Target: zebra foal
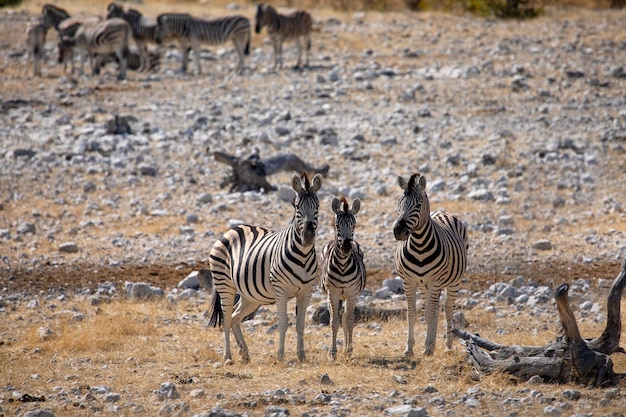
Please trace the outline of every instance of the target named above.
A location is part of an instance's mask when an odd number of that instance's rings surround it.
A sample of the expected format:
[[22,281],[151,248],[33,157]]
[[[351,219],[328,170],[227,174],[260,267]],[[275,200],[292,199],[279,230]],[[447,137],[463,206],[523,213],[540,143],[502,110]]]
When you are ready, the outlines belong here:
[[70,14],[66,10],[52,4],[43,4],[42,9],[41,20],[48,30],[51,26],[58,30],[59,24],[64,20],[70,18]]
[[309,54],[311,46],[310,35],[313,22],[311,15],[307,12],[302,10],[295,11],[288,15],[279,14],[272,6],[265,4],[261,4],[257,6],[255,31],[258,35],[264,27],[267,26],[267,32],[273,44],[274,52],[274,62],[273,71],[277,66],[281,69],[283,65],[282,52],[282,46],[285,41],[295,40],[298,50],[298,60],[295,68],[300,69],[302,50],[306,48],[306,57],[305,66],[309,66]]
[[75,37],[76,33],[81,26],[94,24],[102,21],[101,16],[92,16],[90,17],[79,17],[81,18],[71,17],[60,22],[57,27],[57,31],[59,36],[58,51],[59,52],[58,59],[58,63],[63,64],[63,72],[66,73],[68,61],[71,61],[71,73],[73,74],[75,70],[74,59],[74,47],[64,47],[63,39],[71,39]]
[[432,355],[434,351],[438,321],[438,309],[441,290],[446,289],[445,313],[446,321],[446,347],[451,349],[453,307],[459,290],[461,278],[466,269],[468,244],[466,228],[458,218],[448,213],[439,211],[430,214],[430,206],[426,190],[426,178],[419,174],[414,174],[407,180],[399,175],[398,183],[403,192],[398,201],[398,209],[399,215],[393,227],[394,237],[398,241],[395,258],[396,268],[402,280],[407,302],[408,335],[405,356],[413,356],[414,334],[414,327],[416,319],[416,292],[419,287],[423,298],[427,328],[424,355]]
[[334,198],[332,202],[332,209],[335,214],[335,239],[324,246],[322,252],[321,282],[322,288],[328,297],[331,316],[330,323],[332,330],[332,343],[330,354],[332,360],[336,359],[337,347],[336,342],[340,318],[340,301],[345,301],[345,309],[341,314],[346,356],[350,356],[352,352],[352,336],[355,320],[354,314],[358,295],[362,292],[366,284],[366,272],[363,260],[363,254],[358,243],[354,240],[355,216],[360,211],[360,199],[355,199],[350,208],[344,196],[340,199]]
[[249,19],[240,15],[236,15],[207,20],[193,17],[187,14],[173,14],[162,14],[157,17],[156,42],[160,44],[167,39],[178,39],[182,56],[182,71],[187,72],[188,53],[190,45],[193,50],[195,56],[197,73],[201,74],[200,53],[200,46],[202,42],[211,45],[220,45],[232,40],[239,58],[236,73],[241,74],[244,70],[244,55],[248,55],[251,36],[251,28]]
[[[41,62],[43,58],[44,47],[46,39],[46,35],[48,28],[40,18],[38,21],[30,23],[26,32],[26,40],[28,56],[28,61],[33,61],[33,76],[41,77]],[[26,71],[28,71],[28,64],[26,67]]]
[[156,20],[146,18],[138,11],[134,9],[129,9],[125,12],[123,7],[115,3],[110,3],[107,8],[107,19],[116,18],[121,18],[127,21],[131,27],[134,40],[139,49],[139,55],[141,59],[139,71],[150,69],[150,57],[147,46],[147,42],[156,42],[156,31],[157,25]]
[[93,75],[99,74],[100,66],[103,59],[108,55],[113,53],[117,56],[119,63],[119,70],[118,79],[125,79],[131,32],[131,28],[125,20],[117,18],[104,20],[100,22],[80,25],[77,30],[74,37],[67,36],[63,36],[59,45],[60,52],[60,56],[64,56],[65,52],[60,49],[64,49],[77,47],[83,51],[81,62],[80,75],[84,74],[84,68],[85,54],[89,55]]
[[[321,186],[321,175],[317,174],[310,182],[306,174],[292,176],[291,186],[296,193],[293,219],[287,227],[278,231],[256,226],[241,225],[228,230],[214,245],[210,253],[210,267],[214,288],[210,311],[210,326],[222,325],[224,336],[224,359],[226,364],[232,364],[230,344],[230,333],[232,329],[243,362],[249,362],[249,352],[240,326],[242,319],[262,305],[276,303],[278,314],[279,343],[277,359],[282,362],[284,358],[285,335],[288,325],[287,304],[289,299],[296,297],[297,356],[300,361],[305,361],[304,332],[306,312],[317,277],[318,267],[315,248],[315,237],[318,224],[319,200],[317,194]],[[236,293],[240,294],[240,300],[233,306]]]

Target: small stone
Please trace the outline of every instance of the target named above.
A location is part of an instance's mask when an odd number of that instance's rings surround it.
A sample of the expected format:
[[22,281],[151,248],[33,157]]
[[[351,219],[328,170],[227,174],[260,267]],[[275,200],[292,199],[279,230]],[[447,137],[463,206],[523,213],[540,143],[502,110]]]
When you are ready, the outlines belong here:
[[68,242],[61,244],[59,247],[59,252],[66,253],[76,253],[80,250],[79,249],[77,244],[73,242]]
[[334,385],[334,384],[327,373],[323,373],[321,377],[320,382],[321,385]]
[[550,241],[545,239],[541,239],[532,244],[532,248],[536,250],[551,250],[553,247]]

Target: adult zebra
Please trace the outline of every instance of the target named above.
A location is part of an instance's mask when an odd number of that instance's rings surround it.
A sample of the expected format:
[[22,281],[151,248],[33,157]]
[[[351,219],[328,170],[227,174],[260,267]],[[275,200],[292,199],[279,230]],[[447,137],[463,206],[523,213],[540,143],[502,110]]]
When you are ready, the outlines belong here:
[[70,18],[70,14],[66,10],[52,4],[44,4],[42,7],[42,11],[41,18],[44,25],[48,28],[53,27],[58,30],[59,24],[64,20]]
[[322,250],[321,286],[328,297],[331,316],[330,323],[332,330],[332,343],[330,354],[332,360],[336,359],[337,347],[336,342],[340,317],[340,301],[345,301],[345,309],[341,315],[346,355],[350,356],[352,352],[352,334],[355,320],[354,315],[358,295],[362,292],[366,284],[366,272],[363,260],[363,254],[358,243],[353,238],[356,221],[355,215],[360,211],[360,199],[355,199],[350,208],[346,199],[342,195],[341,199],[334,198],[332,202],[332,209],[335,214],[335,239],[327,243]]
[[309,54],[311,46],[310,35],[313,22],[311,15],[307,12],[303,10],[297,10],[288,15],[279,14],[272,6],[265,4],[261,4],[257,6],[255,33],[260,33],[263,27],[267,26],[268,34],[273,44],[274,50],[274,70],[278,65],[281,69],[283,64],[282,53],[282,47],[285,40],[295,40],[298,50],[298,60],[295,69],[300,68],[301,62],[302,50],[306,47],[306,57],[305,66],[309,66]]
[[229,16],[208,20],[193,17],[187,14],[176,14],[168,13],[157,16],[156,42],[160,44],[167,39],[177,39],[180,45],[180,50],[182,57],[182,71],[186,72],[187,68],[189,47],[191,46],[195,56],[197,72],[201,74],[200,53],[200,44],[205,43],[211,45],[217,45],[225,43],[230,40],[234,43],[239,59],[236,71],[240,75],[244,70],[244,56],[249,54],[251,31],[249,18],[239,15]]
[[101,16],[91,16],[89,17],[73,17],[65,19],[58,24],[57,31],[59,36],[58,59],[58,63],[63,63],[63,72],[67,72],[67,64],[69,60],[72,66],[71,73],[73,74],[75,69],[74,60],[74,47],[68,47],[68,42],[63,43],[63,39],[72,39],[75,37],[78,30],[82,25],[91,25],[102,21]]
[[138,11],[134,9],[129,9],[125,12],[123,7],[115,3],[110,3],[107,8],[107,19],[116,17],[124,19],[130,24],[133,34],[133,38],[139,49],[139,54],[141,58],[140,71],[150,69],[150,57],[147,46],[147,42],[156,42],[156,30],[157,24],[155,19],[150,19],[145,17]]
[[102,60],[108,55],[112,53],[116,54],[119,61],[119,70],[118,79],[123,80],[126,75],[127,60],[129,52],[129,42],[131,34],[131,29],[129,25],[124,19],[114,18],[95,23],[80,25],[74,37],[63,36],[59,45],[60,56],[64,56],[62,49],[78,47],[83,51],[81,62],[80,75],[84,74],[84,69],[85,53],[89,55],[93,74],[98,74]]
[[[35,22],[31,22],[28,27],[26,33],[26,41],[27,45],[28,59],[33,61],[33,76],[41,77],[41,66],[48,27],[43,23],[41,19],[39,19]],[[25,70],[28,71],[28,63]]]
[[[315,247],[315,236],[318,224],[319,200],[317,194],[321,186],[321,175],[316,174],[310,183],[307,174],[292,176],[291,186],[296,193],[294,204],[295,213],[291,222],[285,229],[274,231],[259,226],[241,225],[228,230],[214,245],[210,253],[210,268],[213,280],[214,289],[209,323],[213,326],[222,325],[224,334],[224,359],[226,364],[232,364],[230,344],[230,330],[232,329],[243,362],[249,362],[249,353],[240,325],[242,319],[262,305],[276,303],[278,314],[279,344],[277,356],[278,362],[284,359],[285,334],[288,326],[287,305],[289,299],[296,297],[297,356],[300,361],[305,361],[304,342],[303,338],[306,312],[318,274],[318,268]],[[232,312],[237,291],[241,296]]]
[[423,175],[413,174],[408,181],[402,177],[398,176],[398,183],[403,192],[398,202],[399,216],[393,227],[395,239],[399,241],[396,252],[395,262],[398,273],[402,279],[407,302],[408,335],[405,356],[413,356],[414,334],[414,326],[416,319],[416,290],[420,289],[425,307],[427,330],[424,355],[432,355],[434,351],[438,321],[438,312],[439,300],[442,289],[446,290],[445,312],[446,322],[446,347],[451,348],[453,306],[459,290],[460,280],[466,268],[468,243],[466,228],[458,218],[448,213],[439,211],[430,214],[430,206],[426,190],[426,180]]

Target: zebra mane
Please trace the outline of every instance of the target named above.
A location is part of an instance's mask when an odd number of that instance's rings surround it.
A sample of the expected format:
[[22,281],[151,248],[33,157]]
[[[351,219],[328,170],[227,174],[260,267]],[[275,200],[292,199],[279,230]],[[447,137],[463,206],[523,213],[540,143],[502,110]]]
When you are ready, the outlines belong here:
[[414,173],[416,174],[412,174],[408,182],[407,190],[408,189],[412,189],[415,184],[415,181],[418,180],[421,175],[420,173]]
[[339,197],[340,203],[342,204],[343,208],[343,212],[348,213],[349,209],[349,206],[346,198],[343,195]]
[[310,188],[310,182],[307,174],[305,173],[307,172],[303,172],[301,175],[301,177],[304,181],[304,189],[307,190]]

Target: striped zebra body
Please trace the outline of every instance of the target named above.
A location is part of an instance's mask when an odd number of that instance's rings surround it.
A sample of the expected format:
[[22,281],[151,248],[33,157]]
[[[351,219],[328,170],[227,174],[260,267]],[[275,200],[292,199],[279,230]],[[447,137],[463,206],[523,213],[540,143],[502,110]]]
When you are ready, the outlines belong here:
[[139,49],[141,60],[140,70],[145,70],[150,69],[150,57],[147,46],[148,42],[156,42],[156,31],[157,25],[156,20],[146,18],[138,10],[132,9],[124,11],[123,7],[115,3],[110,3],[107,9],[108,10],[107,19],[114,18],[121,18],[127,21],[131,27],[134,41]]
[[353,235],[356,222],[355,216],[360,208],[360,199],[354,199],[351,209],[343,196],[341,200],[334,198],[332,204],[332,208],[335,215],[335,239],[324,246],[322,253],[321,282],[322,288],[328,297],[331,316],[330,321],[332,332],[332,343],[330,353],[332,359],[336,359],[337,347],[336,342],[340,318],[340,301],[345,301],[345,310],[341,315],[346,354],[350,356],[352,352],[352,334],[355,320],[354,315],[358,295],[362,292],[366,284],[366,272],[363,260],[363,254],[358,243],[353,239]]
[[42,8],[41,20],[48,30],[51,26],[58,30],[59,24],[64,20],[70,18],[69,13],[65,10],[61,8],[51,4],[43,4]]
[[77,32],[80,27],[85,24],[88,25],[94,24],[102,21],[101,16],[94,16],[90,17],[82,18],[71,17],[62,21],[58,26],[57,31],[59,35],[58,62],[63,64],[63,73],[67,72],[67,66],[68,62],[71,62],[71,73],[73,74],[75,70],[74,59],[74,48],[65,46],[63,39],[71,39],[75,38]]
[[[291,225],[279,231],[273,231],[265,228],[245,225],[235,227],[226,232],[215,244],[210,253],[210,267],[214,287],[210,325],[222,325],[224,333],[224,359],[227,364],[232,363],[230,344],[230,333],[232,329],[243,362],[249,362],[249,352],[240,327],[242,319],[262,305],[276,303],[278,313],[279,343],[277,358],[281,362],[284,357],[285,334],[288,326],[287,305],[289,299],[296,297],[297,354],[300,361],[305,359],[303,338],[306,312],[317,277],[318,265],[314,246],[319,204],[317,193],[321,186],[321,176],[316,174],[311,183],[306,175],[292,177],[292,186],[297,195],[294,205],[295,212]],[[234,306],[236,292],[242,296]]]
[[84,73],[85,52],[89,55],[93,74],[99,74],[100,65],[102,60],[108,55],[112,53],[116,54],[119,61],[119,72],[118,79],[124,79],[126,75],[127,59],[129,51],[129,43],[131,35],[131,29],[129,25],[124,19],[114,18],[102,21],[97,23],[80,25],[73,38],[64,37],[61,42],[61,47],[66,48],[77,47],[83,51],[80,73]]
[[427,327],[427,334],[424,355],[432,355],[434,351],[438,321],[438,309],[441,290],[446,289],[445,313],[446,321],[446,347],[451,349],[453,307],[459,290],[461,278],[466,269],[468,244],[466,228],[459,219],[452,215],[441,211],[430,213],[430,207],[426,191],[426,179],[417,173],[408,180],[398,176],[398,183],[404,192],[398,203],[399,216],[394,226],[394,236],[398,243],[396,253],[396,268],[402,280],[407,302],[408,335],[405,356],[413,356],[414,334],[414,326],[416,319],[416,290],[420,290],[423,298]]
[[182,71],[186,73],[187,67],[189,46],[193,49],[196,60],[196,68],[199,75],[201,73],[200,54],[200,44],[219,45],[232,40],[239,58],[236,73],[241,74],[244,69],[244,55],[248,55],[251,36],[250,20],[243,16],[237,15],[207,20],[195,18],[187,14],[161,14],[157,18],[156,42],[160,43],[167,39],[175,39],[179,41],[182,57]]
[[[41,77],[41,66],[48,27],[40,20],[33,22],[29,25],[26,32],[26,39],[28,55],[28,61],[33,60],[33,76]],[[28,69],[28,64],[25,68]]]
[[283,65],[282,52],[282,46],[285,41],[295,41],[298,49],[298,60],[295,68],[300,68],[301,62],[302,50],[306,48],[306,57],[305,66],[309,66],[309,54],[311,46],[310,35],[313,22],[311,15],[307,12],[302,10],[298,10],[288,15],[279,14],[274,8],[266,4],[262,4],[257,7],[255,32],[258,34],[266,26],[270,38],[273,44],[274,52],[274,70],[277,66],[281,69]]

